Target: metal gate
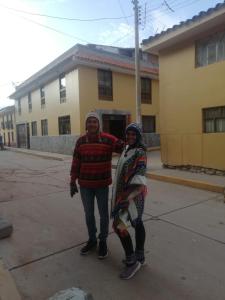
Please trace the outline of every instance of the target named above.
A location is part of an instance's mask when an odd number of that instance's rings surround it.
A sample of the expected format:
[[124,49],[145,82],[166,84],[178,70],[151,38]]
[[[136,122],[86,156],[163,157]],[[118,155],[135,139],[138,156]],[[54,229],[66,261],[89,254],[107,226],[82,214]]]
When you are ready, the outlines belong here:
[[27,148],[27,128],[26,124],[18,124],[17,126],[16,124],[17,138],[17,142],[18,148]]

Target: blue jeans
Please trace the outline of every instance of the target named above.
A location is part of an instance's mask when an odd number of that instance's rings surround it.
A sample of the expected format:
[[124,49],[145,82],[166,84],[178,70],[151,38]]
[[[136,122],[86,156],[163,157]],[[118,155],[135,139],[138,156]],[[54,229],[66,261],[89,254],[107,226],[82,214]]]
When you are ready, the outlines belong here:
[[108,235],[109,221],[108,203],[109,187],[107,186],[108,187],[96,188],[88,188],[80,187],[81,198],[83,203],[87,228],[88,230],[89,240],[96,241],[96,233],[97,231],[95,217],[94,212],[94,208],[95,196],[97,200],[98,209],[100,217],[100,232],[99,237],[100,241],[104,241],[106,240]]

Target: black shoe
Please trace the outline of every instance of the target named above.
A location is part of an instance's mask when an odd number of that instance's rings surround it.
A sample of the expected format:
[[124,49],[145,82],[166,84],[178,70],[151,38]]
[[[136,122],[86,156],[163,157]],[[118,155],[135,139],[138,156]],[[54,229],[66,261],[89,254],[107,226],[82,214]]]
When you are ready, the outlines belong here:
[[89,253],[89,251],[96,249],[97,245],[97,241],[93,241],[89,240],[83,248],[81,248],[80,253],[81,255],[85,255]]
[[[137,261],[140,262],[141,266],[144,266],[146,264],[145,259],[144,252],[138,253],[139,252],[135,252],[135,256]],[[129,264],[129,260],[128,262],[127,258],[123,259],[122,258],[122,263],[125,265]]]
[[144,266],[146,262],[145,261],[144,251],[142,250],[137,250],[136,249],[135,254],[137,261],[139,261],[140,262],[142,266]]
[[99,242],[98,257],[99,259],[103,259],[107,257],[108,256],[108,252],[107,245],[106,241],[101,241]]

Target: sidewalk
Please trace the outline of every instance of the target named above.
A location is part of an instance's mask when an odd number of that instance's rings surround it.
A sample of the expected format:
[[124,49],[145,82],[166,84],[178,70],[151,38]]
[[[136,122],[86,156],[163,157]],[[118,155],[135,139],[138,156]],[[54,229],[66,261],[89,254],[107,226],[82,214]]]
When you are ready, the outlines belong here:
[[[225,195],[225,177],[216,175],[209,175],[201,173],[193,173],[189,171],[184,171],[176,169],[166,169],[162,167],[160,155],[160,149],[155,151],[148,151],[148,163],[147,167],[148,169],[147,173],[147,177],[154,180],[158,180],[191,187],[206,190],[213,192],[221,193]],[[27,154],[44,158],[62,161],[67,160],[71,160],[72,155],[65,155],[61,154],[38,151],[27,149],[16,148],[12,148],[6,147],[7,150],[13,151],[25,154]],[[113,156],[112,165],[114,169],[117,164],[118,159],[117,155]]]

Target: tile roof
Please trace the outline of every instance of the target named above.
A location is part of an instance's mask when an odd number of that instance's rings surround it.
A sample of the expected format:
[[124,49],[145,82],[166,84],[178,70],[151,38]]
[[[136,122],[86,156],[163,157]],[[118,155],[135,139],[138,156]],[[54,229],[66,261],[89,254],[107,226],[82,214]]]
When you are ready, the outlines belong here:
[[[132,72],[135,70],[134,57],[130,57],[128,56],[110,52],[106,50],[107,46],[103,49],[94,48],[93,46],[77,44],[65,52],[42,69],[30,77],[17,87],[15,92],[9,96],[12,99],[14,99],[21,96],[21,95],[33,90],[48,82],[53,80],[61,73],[65,73],[79,65],[86,65],[98,67],[102,67],[119,69],[122,73],[123,70]],[[141,61],[140,66],[140,71],[146,73],[151,74],[154,76],[158,76],[158,60],[154,58],[150,61]]]
[[[107,55],[105,52],[105,55],[102,55],[88,51],[79,51],[74,55],[77,59],[86,61],[99,63],[103,65],[109,65],[122,68],[128,69],[133,71],[135,70],[134,59],[129,59],[121,58],[121,56],[117,55],[111,55],[113,54]],[[142,72],[146,72],[156,74],[158,74],[158,66],[154,65],[151,65],[147,63],[145,64],[142,63],[140,68]],[[116,56],[118,57],[113,57]]]
[[153,36],[151,36],[147,39],[144,39],[142,42],[143,45],[147,44],[152,41],[157,39],[173,31],[173,32],[182,27],[184,27],[191,24],[201,20],[219,10],[225,8],[225,0],[224,1],[223,3],[218,3],[215,7],[211,8],[210,8],[206,11],[201,11],[200,13],[185,21],[180,22],[179,24],[175,25],[172,27]]

